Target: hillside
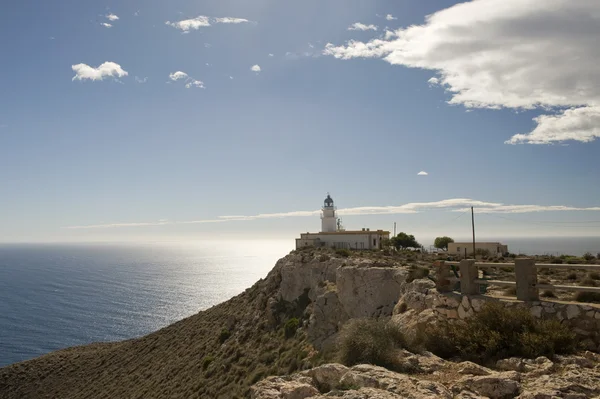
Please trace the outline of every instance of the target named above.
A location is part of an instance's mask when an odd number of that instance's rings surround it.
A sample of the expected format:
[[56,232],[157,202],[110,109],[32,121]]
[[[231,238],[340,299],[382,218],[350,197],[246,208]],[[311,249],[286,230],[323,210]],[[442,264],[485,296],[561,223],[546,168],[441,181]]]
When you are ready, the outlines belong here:
[[[57,351],[35,359],[0,369],[0,398],[187,398],[194,397],[231,398],[248,396],[250,385],[267,375],[289,373],[303,366],[311,348],[300,333],[286,340],[282,327],[286,314],[275,315],[267,309],[267,299],[277,291],[279,282],[279,270],[277,266],[268,276],[243,293],[223,303],[141,338],[115,343],[94,344]],[[295,313],[292,303],[284,311]]]
[[[144,337],[121,342],[94,344],[66,349],[0,369],[0,398],[240,398],[253,396],[259,398],[308,397],[277,395],[289,388],[287,382],[308,392],[325,392],[320,385],[306,380],[307,372],[277,380],[263,378],[270,376],[283,376],[307,370],[338,359],[336,343],[341,330],[352,320],[390,319],[405,337],[414,336],[421,328],[447,322],[453,323],[481,311],[483,298],[461,298],[456,292],[442,295],[435,290],[435,284],[428,278],[435,256],[409,252],[354,252],[307,248],[290,254],[279,260],[267,277],[234,298]],[[509,314],[530,317],[530,313],[564,314],[587,343],[587,348],[596,351],[599,347],[600,307],[545,302],[543,313],[539,305],[524,312],[516,311],[517,303],[503,300]],[[428,362],[432,359],[457,376],[457,367],[433,355],[412,355],[423,351],[406,346],[395,361]],[[422,376],[423,366],[412,370],[411,385],[437,381],[452,391],[451,383],[433,375]],[[599,358],[589,354],[590,365],[585,378],[585,386],[598,375]],[[572,381],[566,378],[555,383],[558,388],[571,392]],[[489,272],[491,276],[510,278],[509,271],[500,269]],[[552,352],[536,350],[544,346],[536,343],[530,352],[538,357]],[[546,370],[554,376],[567,359]],[[361,381],[350,383],[349,387],[374,387]],[[486,332],[472,338],[471,345],[490,334]],[[464,360],[477,359],[476,353],[463,353]],[[557,280],[569,279],[560,272],[550,277]],[[357,367],[371,375],[383,372]],[[586,394],[596,391],[585,387]],[[540,335],[537,339],[545,341],[547,337]],[[388,378],[405,378],[386,374]]]

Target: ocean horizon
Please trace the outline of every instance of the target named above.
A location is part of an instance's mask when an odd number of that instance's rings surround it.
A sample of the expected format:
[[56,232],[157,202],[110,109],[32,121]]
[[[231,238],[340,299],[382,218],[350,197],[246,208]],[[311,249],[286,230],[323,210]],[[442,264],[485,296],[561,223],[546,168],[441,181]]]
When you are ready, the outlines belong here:
[[[230,242],[138,244],[131,243],[115,244],[104,243],[84,244],[0,244],[0,367],[36,357],[58,349],[95,342],[119,341],[145,335],[224,301],[242,292],[268,273],[274,266],[276,261],[294,248],[293,240],[242,240]],[[582,255],[586,252],[600,253],[600,237],[581,237],[553,238],[519,238],[499,240],[509,245],[509,251],[515,253],[560,255],[558,254]]]

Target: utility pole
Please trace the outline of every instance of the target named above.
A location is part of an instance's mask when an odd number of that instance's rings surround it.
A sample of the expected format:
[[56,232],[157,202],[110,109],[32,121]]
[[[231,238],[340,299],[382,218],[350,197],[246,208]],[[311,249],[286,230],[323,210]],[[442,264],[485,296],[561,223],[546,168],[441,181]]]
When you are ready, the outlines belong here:
[[476,257],[476,249],[475,232],[474,215],[474,211],[472,206],[471,208],[472,218],[472,226],[473,244],[473,259],[477,258]]
[[396,222],[394,222],[393,233],[393,237],[397,236],[396,235]]

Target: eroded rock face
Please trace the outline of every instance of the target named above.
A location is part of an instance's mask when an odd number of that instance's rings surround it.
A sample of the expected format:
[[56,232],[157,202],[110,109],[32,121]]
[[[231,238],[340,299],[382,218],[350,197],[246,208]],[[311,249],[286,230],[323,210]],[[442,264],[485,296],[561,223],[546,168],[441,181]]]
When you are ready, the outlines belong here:
[[[415,365],[414,374],[396,373],[380,367],[369,365],[357,365],[349,368],[339,364],[329,364],[286,377],[270,377],[252,387],[253,398],[261,399],[282,398],[280,399],[309,397],[313,399],[336,398],[384,398],[410,398],[414,399],[429,398],[479,399],[488,398],[554,399],[559,398],[579,399],[600,397],[600,355],[589,352],[576,356],[567,356],[557,357],[554,362],[544,357],[533,359],[512,359],[508,362],[499,363],[507,368],[517,368],[522,371],[505,371],[487,368],[470,362],[457,363],[443,360],[431,354],[414,354],[404,351],[400,354],[408,364]],[[313,396],[293,396],[310,394]]]

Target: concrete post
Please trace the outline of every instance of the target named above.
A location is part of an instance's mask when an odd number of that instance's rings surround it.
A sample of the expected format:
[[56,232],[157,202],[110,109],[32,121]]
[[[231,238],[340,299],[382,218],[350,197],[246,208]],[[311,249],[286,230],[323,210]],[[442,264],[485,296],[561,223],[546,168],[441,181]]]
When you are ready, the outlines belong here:
[[452,285],[448,278],[451,276],[450,270],[450,266],[446,265],[444,261],[436,261],[434,264],[436,272],[436,288],[438,292],[448,292],[452,291]]
[[534,259],[524,258],[519,259],[515,259],[516,290],[517,299],[524,301],[535,301],[539,300],[539,293],[537,287],[537,270]]
[[460,277],[461,293],[465,295],[475,295],[479,293],[479,289],[477,285],[474,280],[478,278],[477,268],[475,265],[475,260],[471,259],[465,259],[460,261]]

